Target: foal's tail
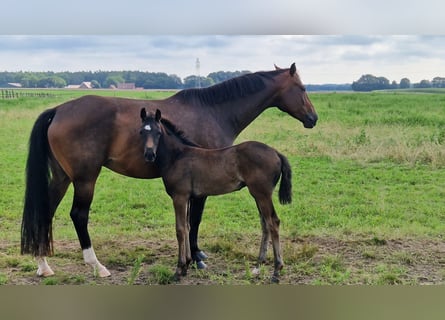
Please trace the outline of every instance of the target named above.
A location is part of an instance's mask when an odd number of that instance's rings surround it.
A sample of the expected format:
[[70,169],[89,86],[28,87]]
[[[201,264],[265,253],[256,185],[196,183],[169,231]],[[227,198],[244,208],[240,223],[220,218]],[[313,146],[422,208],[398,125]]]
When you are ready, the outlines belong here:
[[281,161],[281,180],[279,190],[279,200],[281,204],[287,204],[291,203],[292,199],[292,171],[289,163],[286,157],[278,152],[277,153]]
[[52,241],[52,215],[49,200],[49,181],[50,177],[49,162],[50,150],[47,132],[50,124],[56,112],[56,109],[50,109],[43,112],[38,118],[35,123],[30,136],[29,145],[29,152],[26,167],[26,186],[21,231],[21,254],[32,254],[35,256],[47,256],[53,254]]

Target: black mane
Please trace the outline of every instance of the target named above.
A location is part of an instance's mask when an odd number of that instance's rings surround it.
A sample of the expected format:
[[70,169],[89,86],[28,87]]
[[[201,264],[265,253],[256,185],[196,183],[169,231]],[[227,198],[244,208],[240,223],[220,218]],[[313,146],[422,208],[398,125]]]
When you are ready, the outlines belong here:
[[277,70],[264,72],[259,72],[247,74],[227,80],[215,85],[205,88],[184,89],[175,94],[172,98],[176,98],[181,102],[185,103],[193,101],[194,102],[198,101],[204,105],[210,105],[219,104],[225,102],[229,102],[260,91],[266,87],[264,80],[273,78],[277,74],[287,71],[287,69],[281,69]]
[[196,147],[200,147],[200,146],[193,142],[186,136],[184,132],[178,129],[173,123],[168,120],[162,117],[161,122],[167,131],[168,134],[172,134],[182,141],[181,142],[187,145]]

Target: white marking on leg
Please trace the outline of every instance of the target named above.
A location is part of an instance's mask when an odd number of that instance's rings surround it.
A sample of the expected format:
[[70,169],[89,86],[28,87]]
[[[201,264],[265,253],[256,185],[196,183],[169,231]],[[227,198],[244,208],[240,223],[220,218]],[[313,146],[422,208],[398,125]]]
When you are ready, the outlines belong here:
[[96,256],[93,248],[91,246],[91,248],[83,250],[83,255],[85,263],[92,266],[96,274],[96,271],[100,278],[101,277],[107,277],[111,275],[107,268],[101,264],[98,260]]
[[254,267],[256,268],[253,268],[251,272],[253,276],[259,276],[260,274],[260,268],[258,267]]
[[52,269],[49,266],[46,260],[46,257],[36,257],[36,262],[37,260],[38,266],[37,275],[40,276],[46,277],[54,275],[54,273]]

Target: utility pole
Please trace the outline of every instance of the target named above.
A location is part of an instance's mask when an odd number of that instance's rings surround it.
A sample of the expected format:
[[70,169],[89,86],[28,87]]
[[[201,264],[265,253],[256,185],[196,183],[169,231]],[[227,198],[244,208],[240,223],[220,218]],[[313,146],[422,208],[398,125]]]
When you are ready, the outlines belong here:
[[201,88],[200,73],[200,62],[198,57],[196,60],[196,86],[197,88]]

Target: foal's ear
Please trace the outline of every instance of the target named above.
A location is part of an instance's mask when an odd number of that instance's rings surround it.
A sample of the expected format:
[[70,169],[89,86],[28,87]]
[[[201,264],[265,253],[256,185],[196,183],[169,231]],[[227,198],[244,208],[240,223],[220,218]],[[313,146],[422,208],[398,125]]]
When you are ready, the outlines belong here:
[[161,119],[161,111],[158,109],[157,108],[155,115],[155,119],[158,123]]
[[283,68],[281,68],[275,64],[274,63],[275,70],[280,70]]
[[295,76],[294,75],[296,72],[296,68],[295,63],[292,63],[291,68],[290,66],[290,70],[289,72],[291,76]]
[[157,122],[161,121],[161,110],[157,109],[156,108],[155,119]]
[[144,109],[143,107],[140,112],[140,116],[142,120],[145,120],[146,116],[147,116],[146,111],[145,107]]

